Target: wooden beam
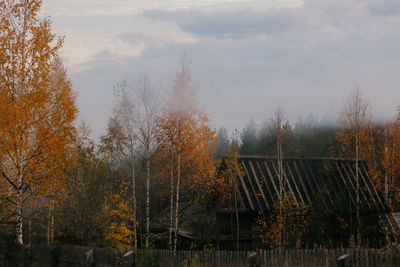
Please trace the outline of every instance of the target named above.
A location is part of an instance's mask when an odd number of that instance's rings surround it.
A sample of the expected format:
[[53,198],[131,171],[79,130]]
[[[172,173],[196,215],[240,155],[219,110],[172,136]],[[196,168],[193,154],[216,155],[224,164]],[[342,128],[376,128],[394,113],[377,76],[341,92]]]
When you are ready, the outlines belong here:
[[373,194],[369,185],[366,181],[362,172],[362,167],[363,167],[362,165],[364,164],[359,164],[359,174],[363,182],[365,188],[366,187],[368,191],[370,197],[376,206],[377,203],[375,199]]
[[[351,174],[350,176],[348,173],[347,168],[344,168],[344,170],[347,174],[347,178],[348,176],[350,180],[354,179],[354,183],[356,182],[356,177],[352,167],[346,160],[346,162],[342,162],[343,167],[344,166],[347,166],[349,171]],[[370,207],[370,204],[363,191],[361,190],[360,189],[359,195],[363,197],[368,207]],[[361,199],[361,197],[360,198],[360,202],[361,206],[365,206],[364,200],[363,202]],[[356,193],[356,188],[354,184],[354,192]],[[361,189],[361,187],[359,188]]]
[[[248,178],[248,181],[249,183],[253,194],[256,202],[258,205],[258,209],[261,209],[262,211],[262,206],[257,196],[257,193],[253,184],[252,180],[257,178],[255,177],[256,173],[254,173],[253,178],[248,170],[246,166],[245,161],[242,161],[242,165],[243,165],[245,171]],[[250,160],[249,162],[251,162]]]
[[288,176],[288,180],[287,178],[288,181],[290,176],[291,177],[295,188],[297,192],[301,202],[304,204],[305,204],[305,202],[303,198],[302,194],[299,189],[295,178],[294,177],[291,171],[290,165],[288,164],[288,160],[284,160],[284,161],[286,164]]
[[341,177],[340,179],[341,174],[339,174],[339,178],[336,170],[337,166],[337,162],[329,162],[330,167],[333,173],[332,182],[333,183],[335,183],[338,191],[340,191],[341,194],[343,198],[343,202],[344,201],[348,200],[349,196],[348,195],[344,189],[346,186],[345,182],[343,180],[343,183],[340,182]]
[[[241,183],[247,197],[247,199],[249,203],[251,209],[254,210],[254,206],[250,197],[250,195],[248,191],[247,187],[241,174],[241,172],[239,168],[239,166],[237,166],[237,172],[239,176]],[[239,164],[242,164],[243,165],[240,160]]]
[[[313,195],[319,192],[316,189],[315,191],[315,186],[313,186],[309,178],[308,177],[307,173],[305,172],[304,168],[302,168],[304,176],[303,177],[297,165],[298,163],[299,162],[301,166],[301,160],[298,160],[298,162],[296,162],[294,163],[295,169],[296,172],[299,177],[301,177],[302,181],[307,183],[311,194]],[[305,188],[307,188],[306,184],[304,184]],[[310,200],[311,202],[311,197]],[[304,180],[303,178],[304,177]]]
[[275,181],[274,176],[273,176],[271,171],[266,160],[263,161],[269,176],[271,182],[278,198],[279,199],[281,198],[280,193],[274,181]]
[[[311,165],[315,165],[315,161],[309,161],[309,164],[307,164],[313,175],[316,182],[319,186],[320,190],[325,189],[327,189],[327,193],[330,204],[332,206],[334,205],[334,201],[331,195],[331,194],[326,186],[325,182],[324,181],[324,177],[321,178],[323,179],[317,179],[321,177],[321,173],[318,172],[318,178],[315,178],[314,172],[312,167],[316,167]],[[316,169],[319,170],[322,168],[323,168],[323,164],[321,164],[317,166]],[[319,180],[320,181],[322,181],[323,185],[324,186],[320,186]],[[317,161],[320,163],[323,161],[319,160]]]
[[[307,200],[309,205],[311,205],[311,199],[308,193],[308,191],[304,183],[303,178],[299,173],[297,169],[297,160],[293,160],[293,165],[298,177],[298,179],[303,190],[305,197]],[[293,178],[293,175],[291,171],[290,170],[290,174]]]
[[[352,202],[355,208],[356,204],[354,200],[351,196],[352,192],[351,194],[351,189],[348,182],[346,182],[346,180],[342,173],[342,171],[338,163],[339,162],[335,162],[335,164],[340,176],[341,177],[343,182],[345,186],[348,191],[348,200]],[[355,193],[355,190],[354,191]]]
[[[282,167],[282,175],[285,180],[286,180],[286,184],[288,185],[289,190],[292,195],[294,200],[296,203],[297,205],[298,201],[290,184],[285,173],[284,169]],[[274,161],[272,161],[272,165],[275,172],[278,178],[278,175],[279,177],[277,169],[274,163],[276,162]]]
[[364,164],[362,165],[361,165],[364,172],[368,175],[366,180],[370,182],[369,183],[370,185],[374,196],[377,200],[377,202],[379,202],[381,208],[386,211],[388,208],[384,203],[378,193],[375,189],[375,188],[372,183],[372,180],[371,180],[367,171]]
[[266,194],[266,199],[269,195],[269,198],[267,199],[271,200],[270,202],[267,200],[269,208],[272,208],[274,202],[274,198],[273,193],[270,188],[269,182],[266,178],[264,174],[264,172],[261,167],[259,161],[256,161],[257,167],[261,175],[262,180],[263,178],[263,182],[265,185],[266,190],[267,188],[268,194],[267,196]]
[[264,193],[264,192],[260,183],[259,180],[257,173],[253,165],[252,161],[249,161],[250,167],[252,171],[254,174],[254,180],[256,181],[256,185],[257,184],[261,195],[264,201],[266,208],[267,209],[269,209],[270,208],[267,201],[265,196]]
[[[331,157],[286,157],[283,159],[288,160],[302,160],[313,161],[311,160],[320,161],[326,160],[331,161],[350,161],[348,162],[354,161],[355,163],[355,159],[353,158],[349,158]],[[257,159],[272,160],[276,160],[279,158],[276,156],[263,156],[245,155],[239,155],[239,159],[249,160],[252,159]],[[366,159],[359,159],[359,161],[366,161]]]

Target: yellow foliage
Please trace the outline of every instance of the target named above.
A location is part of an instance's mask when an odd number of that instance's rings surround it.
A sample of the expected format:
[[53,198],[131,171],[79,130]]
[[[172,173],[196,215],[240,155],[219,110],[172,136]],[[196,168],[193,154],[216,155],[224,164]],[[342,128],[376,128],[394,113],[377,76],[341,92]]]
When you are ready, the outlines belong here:
[[110,247],[121,248],[133,248],[133,242],[135,233],[134,228],[134,224],[136,219],[131,206],[129,202],[121,197],[121,195],[113,194],[106,197],[106,201],[103,208],[103,212],[108,215],[104,237],[105,243],[103,244]]
[[77,114],[77,108],[75,104],[75,96],[71,89],[71,82],[67,79],[65,70],[57,54],[63,40],[51,32],[51,21],[47,18],[42,20],[38,19],[41,1],[35,0],[10,0],[0,2],[0,134],[1,138],[0,147],[0,191],[11,203],[15,203],[12,208],[16,210],[17,232],[18,242],[22,243],[22,213],[25,198],[24,191],[29,190],[32,196],[51,196],[64,189],[64,183],[66,178],[65,170],[70,158],[70,152],[74,149],[73,142],[75,135],[74,121]]
[[270,248],[300,248],[302,244],[302,239],[307,231],[309,224],[309,220],[307,215],[308,207],[302,203],[297,203],[288,196],[285,196],[281,202],[276,202],[273,209],[268,217],[264,218],[261,213],[256,221],[260,229],[260,237],[265,245]]
[[[176,81],[163,113],[158,122],[158,131],[157,138],[160,145],[160,154],[165,155],[163,159],[168,164],[162,164],[162,173],[163,181],[159,181],[164,185],[169,185],[171,169],[176,178],[178,171],[184,179],[180,180],[180,187],[187,189],[183,191],[190,200],[198,199],[202,195],[197,193],[195,197],[192,193],[208,192],[215,176],[216,164],[212,156],[216,150],[217,139],[215,131],[208,126],[208,117],[197,108],[194,89],[190,82],[190,72],[187,67],[183,66],[181,72],[178,73]],[[162,191],[162,193],[167,195],[168,190]],[[180,164],[178,164],[178,156],[180,159]]]
[[238,174],[244,177],[244,172],[241,165],[238,164],[239,160],[238,148],[236,144],[232,144],[230,148],[227,152],[223,159],[221,171],[217,178],[215,182],[215,186],[214,187],[219,197],[219,203],[223,204],[224,203],[229,202],[230,206],[234,200],[234,187],[237,183]]

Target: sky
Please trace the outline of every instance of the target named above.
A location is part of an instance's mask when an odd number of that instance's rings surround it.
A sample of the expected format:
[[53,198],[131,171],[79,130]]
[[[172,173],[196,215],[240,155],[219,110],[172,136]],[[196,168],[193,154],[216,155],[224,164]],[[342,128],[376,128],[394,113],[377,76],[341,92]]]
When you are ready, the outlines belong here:
[[372,107],[375,119],[384,120],[392,119],[400,102],[400,0],[262,0],[117,0],[43,0],[42,13],[52,18],[54,33],[66,36],[61,55],[77,95],[77,101],[80,111],[80,119],[90,125],[95,136],[102,135],[112,111],[114,86],[124,78],[133,83],[144,73],[150,77],[154,85],[166,93],[171,87],[183,55],[187,57],[191,65],[193,81],[197,87],[197,97],[202,107],[208,114],[213,127],[225,126],[229,132],[236,128],[241,129],[251,119],[260,122],[271,116],[277,106],[282,107],[290,121],[313,114],[334,121],[343,103],[355,88],[359,88]]

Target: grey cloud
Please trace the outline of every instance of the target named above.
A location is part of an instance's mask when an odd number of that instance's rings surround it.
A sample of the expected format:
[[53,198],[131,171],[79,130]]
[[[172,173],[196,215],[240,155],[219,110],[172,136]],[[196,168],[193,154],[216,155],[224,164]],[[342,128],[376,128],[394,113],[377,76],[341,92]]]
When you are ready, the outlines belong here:
[[257,12],[249,10],[217,12],[212,12],[193,10],[176,11],[150,10],[145,11],[143,15],[150,18],[159,20],[172,21],[178,24],[181,29],[185,32],[201,36],[235,37],[252,34],[274,34],[289,30],[300,26],[306,23],[306,17],[296,13],[296,9],[277,9],[269,11]]
[[[262,121],[278,105],[283,106],[291,119],[297,119],[299,115],[312,113],[321,114],[328,112],[332,114],[353,88],[359,86],[372,105],[378,117],[390,117],[394,112],[400,98],[398,69],[400,69],[400,36],[395,36],[400,22],[374,15],[367,4],[359,4],[351,0],[347,1],[307,1],[304,6],[263,12],[251,10],[217,12],[197,10],[175,11],[168,12],[159,10],[148,11],[144,14],[146,18],[174,22],[184,31],[197,35],[199,41],[192,43],[163,42],[156,46],[148,45],[139,57],[133,58],[128,57],[122,58],[109,52],[104,51],[85,64],[86,70],[71,76],[76,89],[80,92],[78,99],[83,113],[88,114],[89,121],[96,124],[95,133],[102,132],[111,109],[113,85],[124,77],[134,81],[136,75],[145,72],[166,90],[170,87],[182,54],[186,52],[193,64],[193,78],[198,87],[199,102],[205,104],[211,119],[220,123],[229,122],[229,127],[239,127],[252,116],[255,120]],[[148,31],[130,33],[128,28],[117,36],[128,43],[143,42],[151,44],[169,36],[158,36]],[[277,21],[275,29],[268,29],[258,26],[269,21]],[[219,38],[227,36],[243,37],[247,38]]]
[[163,33],[159,33],[137,32],[125,32],[118,35],[118,38],[127,43],[132,44],[144,44],[152,46],[153,45],[159,45],[165,42],[171,41],[174,38],[169,34]]
[[400,2],[397,0],[384,0],[382,3],[374,1],[367,1],[364,3],[354,0],[328,0],[324,1],[316,0],[306,0],[303,5],[292,7],[285,7],[266,10],[257,10],[253,7],[251,8],[231,9],[214,11],[210,8],[206,9],[191,9],[170,11],[164,10],[147,10],[143,11],[142,16],[155,20],[166,21],[176,23],[182,31],[202,37],[206,36],[221,37],[238,38],[242,37],[246,38],[250,35],[274,35],[292,33],[317,33],[325,31],[328,32],[334,30],[339,31],[350,29],[357,33],[360,29],[369,27],[374,28],[376,21],[370,16],[368,16],[368,12],[378,15],[389,15],[400,14]]
[[[317,113],[322,114],[328,111],[334,116],[335,109],[355,86],[359,86],[371,100],[377,115],[388,116],[394,112],[399,94],[397,86],[400,82],[396,70],[400,68],[400,61],[390,60],[390,55],[381,54],[384,46],[400,46],[400,41],[389,39],[366,45],[364,40],[356,36],[348,36],[344,39],[332,40],[319,40],[308,46],[301,46],[301,36],[291,36],[290,40],[277,38],[254,38],[231,40],[221,40],[217,38],[206,38],[190,44],[180,43],[170,43],[157,47],[148,47],[138,58],[103,57],[111,53],[104,52],[89,62],[85,71],[73,76],[73,83],[84,92],[81,99],[93,113],[91,121],[100,120],[95,132],[101,132],[105,125],[106,110],[110,110],[113,85],[124,77],[135,82],[135,75],[145,72],[158,84],[162,84],[163,89],[170,88],[182,53],[186,53],[193,64],[193,78],[198,87],[199,102],[204,104],[212,120],[222,123],[227,122],[238,127],[252,115],[257,120],[263,120],[277,104],[284,107],[289,117],[294,120],[301,114]],[[101,110],[101,116],[94,110]]]
[[400,15],[400,2],[397,0],[382,0],[380,1],[374,2],[369,4],[368,7],[371,13],[376,14],[374,15],[387,16]]

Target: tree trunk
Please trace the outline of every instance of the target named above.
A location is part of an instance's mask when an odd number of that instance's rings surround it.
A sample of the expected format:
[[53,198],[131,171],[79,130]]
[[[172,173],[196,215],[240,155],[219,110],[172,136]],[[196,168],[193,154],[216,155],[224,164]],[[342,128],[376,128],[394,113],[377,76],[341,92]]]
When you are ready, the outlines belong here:
[[284,190],[283,171],[283,166],[282,161],[283,157],[282,152],[281,128],[280,121],[279,123],[278,128],[277,145],[277,149],[278,167],[278,171],[279,191],[279,215],[281,220],[283,220],[282,223],[282,229],[280,235],[280,246],[281,248],[283,243],[284,245],[285,233],[285,223],[283,219],[283,197],[285,189]]
[[132,157],[131,163],[132,165],[132,192],[133,204],[134,222],[134,240],[135,258],[137,254],[136,250],[137,252],[137,221],[136,202],[136,194],[135,175],[135,159],[133,155]]
[[169,249],[172,250],[172,241],[173,223],[173,205],[174,201],[173,196],[173,167],[174,169],[173,162],[173,152],[171,152],[170,171],[170,222],[169,241]]
[[47,225],[47,237],[46,235],[47,241],[47,245],[51,245],[53,244],[54,236],[54,217],[53,212],[54,204],[54,200],[51,200],[51,202],[49,208],[48,218]]
[[50,214],[50,244],[53,245],[54,241],[54,200],[51,201]]
[[50,207],[48,213],[47,225],[46,240],[48,247],[50,244],[50,215],[51,217],[50,212]]
[[179,191],[181,171],[181,156],[182,155],[178,154],[177,171],[177,176],[176,195],[176,199],[175,218],[175,228],[174,247],[174,254],[176,254],[177,244],[178,235],[179,225]]
[[17,208],[16,212],[17,212],[16,234],[16,238],[18,243],[22,245],[23,245],[23,216],[22,211],[23,213],[23,191],[22,187],[23,183],[22,184],[22,179],[21,174],[18,180],[18,189]]
[[357,247],[360,246],[361,242],[360,229],[360,212],[359,207],[360,197],[359,193],[360,189],[359,178],[359,160],[358,156],[359,152],[358,139],[358,132],[356,132],[356,137],[355,135],[356,143],[356,156],[355,163],[356,167],[355,169],[356,175],[355,179],[356,177],[356,237],[357,235],[356,241]]
[[239,229],[240,231],[239,220],[238,210],[237,199],[237,185],[236,180],[235,178],[234,198],[235,204],[236,222],[236,249],[238,252],[239,248]]
[[29,245],[31,249],[32,246],[32,217],[31,219],[32,215],[33,214],[30,214],[29,219],[28,225],[29,229]]
[[150,160],[149,151],[147,151],[146,160],[146,238],[145,240],[146,244],[146,248],[150,247],[149,246],[149,228],[150,208]]

